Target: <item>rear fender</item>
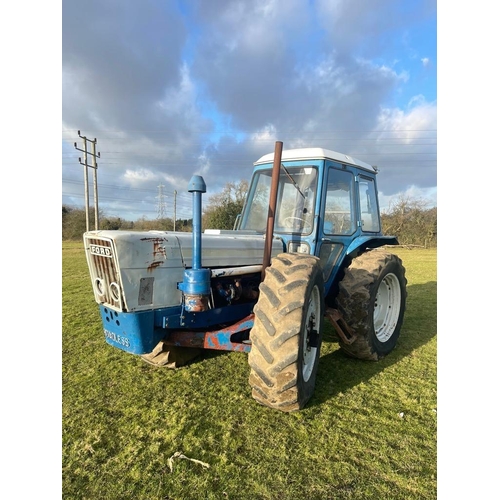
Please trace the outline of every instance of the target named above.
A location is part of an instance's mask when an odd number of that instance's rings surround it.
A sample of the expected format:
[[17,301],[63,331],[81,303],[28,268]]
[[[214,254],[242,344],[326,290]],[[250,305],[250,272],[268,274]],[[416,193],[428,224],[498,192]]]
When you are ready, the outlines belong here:
[[341,261],[335,267],[330,278],[325,285],[326,292],[326,297],[325,299],[328,306],[333,307],[335,298],[338,292],[338,284],[344,275],[344,269],[350,264],[351,260],[364,251],[368,249],[378,248],[387,245],[399,245],[397,238],[390,236],[371,236],[367,235],[356,238],[351,242],[347,248]]
[[351,242],[347,249],[346,253],[346,257],[353,257],[357,255],[361,252],[367,249],[371,249],[380,247],[386,245],[398,245],[399,243],[396,237],[390,236],[360,236]]

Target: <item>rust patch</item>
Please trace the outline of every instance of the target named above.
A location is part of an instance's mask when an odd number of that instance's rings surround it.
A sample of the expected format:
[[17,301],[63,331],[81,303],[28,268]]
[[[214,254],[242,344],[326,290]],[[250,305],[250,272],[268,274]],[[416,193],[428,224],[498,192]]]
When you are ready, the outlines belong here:
[[142,240],[140,241],[159,241],[157,242],[167,241],[168,243],[168,239],[167,238],[153,237],[145,237],[140,239]]
[[208,302],[208,297],[204,295],[191,295],[185,294],[185,307],[187,311],[192,312],[202,312],[208,310],[209,307]]
[[140,241],[151,242],[153,243],[153,256],[155,257],[159,255],[163,256],[166,260],[166,250],[164,246],[164,242],[168,243],[168,239],[166,238],[154,237],[145,237],[140,239]]
[[159,255],[161,255],[165,260],[166,258],[166,250],[164,246],[163,245],[163,240],[155,240],[157,241],[153,241],[153,256],[155,259]]
[[162,265],[162,262],[160,261],[154,261],[156,262],[152,262],[147,268],[147,272],[149,273],[153,272],[156,268]]
[[231,342],[231,332],[236,331],[240,331],[248,329],[253,326],[254,317],[252,313],[250,315],[230,326],[217,331],[210,331],[204,332],[202,331],[176,330],[171,331],[168,338],[163,340],[165,345],[171,345],[181,347],[195,347],[207,349],[231,351],[248,352],[251,350],[251,345],[243,343],[235,342]]
[[357,335],[349,326],[338,310],[333,308],[327,308],[325,316],[330,320],[336,331],[338,335],[345,344],[350,345],[357,339]]

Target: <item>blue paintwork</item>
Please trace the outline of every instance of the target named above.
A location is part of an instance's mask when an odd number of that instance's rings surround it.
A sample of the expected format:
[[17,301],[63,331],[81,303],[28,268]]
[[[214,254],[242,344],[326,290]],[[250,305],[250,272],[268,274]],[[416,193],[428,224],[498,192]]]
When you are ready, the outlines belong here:
[[189,182],[188,187],[188,192],[194,192],[205,193],[206,191],[206,184],[202,176],[197,175],[193,175]]
[[202,193],[206,193],[206,185],[202,177],[196,175],[191,178],[188,191],[193,193],[193,261],[192,268],[195,270],[201,269],[201,243],[202,221]]
[[107,307],[100,305],[100,309],[106,342],[113,346],[134,354],[143,354],[151,352],[164,335],[164,331],[155,330],[154,325],[154,315],[153,311],[136,312],[132,313],[120,312],[114,311]]
[[[235,323],[252,313],[253,303],[235,305],[227,306],[206,311],[193,313],[184,310],[179,306],[148,311],[131,313],[114,311],[107,307],[100,305],[100,309],[106,342],[115,347],[133,354],[146,354],[151,352],[158,342],[164,338],[172,330],[182,330],[189,331],[199,329],[214,329],[212,337],[217,335],[216,325],[224,323]],[[221,333],[219,344],[227,348],[219,347],[217,349],[230,350],[245,350],[238,344],[230,343],[225,333]],[[252,320],[242,329],[249,329],[254,325]]]
[[186,294],[191,295],[210,295],[210,280],[211,274],[209,269],[186,269],[184,272],[184,281],[178,285],[178,288]]

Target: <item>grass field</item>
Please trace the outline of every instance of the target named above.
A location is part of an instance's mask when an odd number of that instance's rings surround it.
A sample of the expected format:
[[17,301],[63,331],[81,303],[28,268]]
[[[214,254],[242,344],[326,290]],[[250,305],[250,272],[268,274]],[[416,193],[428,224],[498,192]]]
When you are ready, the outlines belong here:
[[[303,411],[287,414],[260,406],[251,397],[246,354],[207,351],[192,365],[176,370],[161,369],[146,364],[138,357],[113,348],[105,342],[81,243],[62,242],[63,289],[62,306],[62,379],[63,387],[62,422],[62,494],[64,499],[111,500],[270,499],[274,500],[321,499],[432,499],[437,497],[437,295],[436,250],[395,248],[394,252],[402,258],[407,271],[408,287],[407,311],[399,343],[390,356],[376,363],[347,358],[331,340],[333,329],[327,325],[314,397]],[[178,452],[196,461],[172,457]]]

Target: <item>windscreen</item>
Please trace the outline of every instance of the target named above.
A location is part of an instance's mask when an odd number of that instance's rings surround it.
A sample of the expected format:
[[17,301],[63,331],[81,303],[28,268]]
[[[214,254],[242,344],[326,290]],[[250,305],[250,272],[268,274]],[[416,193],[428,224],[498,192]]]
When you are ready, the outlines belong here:
[[[288,167],[281,166],[280,170],[279,183],[277,197],[277,204],[274,231],[278,233],[310,234],[313,228],[315,198],[317,182],[317,170],[314,166]],[[249,191],[249,197],[242,218],[240,229],[254,230],[265,233],[266,229],[271,185],[272,169],[257,172],[254,176]]]

